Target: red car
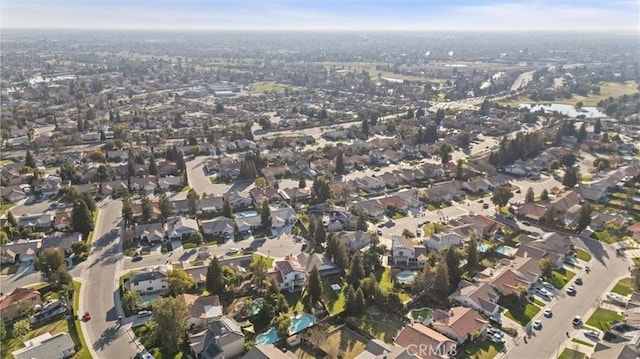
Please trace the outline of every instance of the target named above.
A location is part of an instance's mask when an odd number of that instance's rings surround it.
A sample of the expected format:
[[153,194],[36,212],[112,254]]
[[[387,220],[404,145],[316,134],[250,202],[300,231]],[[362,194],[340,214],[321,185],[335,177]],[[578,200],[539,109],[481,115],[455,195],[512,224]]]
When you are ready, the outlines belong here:
[[86,313],[82,316],[82,320],[85,321],[85,322],[90,320],[91,318],[91,314],[88,312],[84,312]]

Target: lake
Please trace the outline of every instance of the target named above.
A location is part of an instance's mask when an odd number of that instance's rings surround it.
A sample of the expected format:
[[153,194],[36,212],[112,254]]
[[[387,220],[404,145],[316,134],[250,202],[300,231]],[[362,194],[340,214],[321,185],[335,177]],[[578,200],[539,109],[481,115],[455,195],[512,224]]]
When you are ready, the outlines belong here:
[[522,108],[528,108],[532,111],[535,112],[541,109],[547,112],[558,112],[564,115],[566,115],[572,118],[575,118],[580,115],[583,115],[587,118],[591,118],[606,117],[606,115],[594,107],[583,107],[578,111],[574,106],[570,105],[562,104],[520,104],[519,107]]

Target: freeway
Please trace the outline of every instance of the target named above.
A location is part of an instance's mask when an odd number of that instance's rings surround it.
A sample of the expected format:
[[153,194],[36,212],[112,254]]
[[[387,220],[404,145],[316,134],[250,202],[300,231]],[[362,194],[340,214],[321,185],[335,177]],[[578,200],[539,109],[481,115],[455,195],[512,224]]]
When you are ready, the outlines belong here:
[[[575,286],[578,292],[576,296],[561,295],[551,307],[554,314],[552,318],[542,318],[542,311],[535,319],[541,319],[543,326],[541,331],[533,330],[527,344],[521,341],[504,355],[505,358],[557,358],[559,349],[564,341],[571,340],[566,337],[565,332],[568,332],[570,337],[581,337],[580,329],[571,324],[572,318],[577,315],[583,316],[598,305],[599,301],[603,294],[611,285],[613,280],[628,273],[629,263],[625,257],[616,256],[615,249],[611,246],[595,240],[586,238],[578,238],[582,242],[577,245],[589,249],[593,256],[590,266],[591,270],[590,274],[578,273],[584,280],[583,286]],[[585,321],[589,318],[585,317]]]
[[100,208],[96,225],[94,230],[95,238],[92,244],[92,249],[83,272],[83,284],[81,288],[79,315],[87,311],[91,313],[92,319],[81,325],[89,350],[94,358],[109,359],[132,358],[136,353],[136,349],[124,327],[118,325],[118,316],[122,315],[120,305],[116,305],[116,300],[119,301],[118,290],[118,279],[119,269],[122,265],[122,243],[119,235],[110,231],[120,225],[122,201],[110,201]]

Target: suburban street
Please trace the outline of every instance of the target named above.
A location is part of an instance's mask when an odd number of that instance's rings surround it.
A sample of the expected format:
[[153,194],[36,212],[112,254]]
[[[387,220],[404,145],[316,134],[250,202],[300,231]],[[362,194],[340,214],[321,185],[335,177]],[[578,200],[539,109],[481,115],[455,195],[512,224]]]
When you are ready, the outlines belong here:
[[612,246],[590,239],[581,239],[583,247],[589,249],[593,257],[590,263],[591,273],[586,275],[583,270],[577,273],[576,277],[581,276],[584,282],[583,286],[576,286],[577,296],[559,295],[557,300],[550,305],[553,312],[553,318],[544,318],[541,311],[536,319],[541,319],[543,326],[541,330],[532,330],[527,345],[520,339],[517,345],[505,354],[502,358],[558,358],[559,350],[564,341],[571,341],[564,333],[568,332],[571,338],[576,337],[583,339],[579,328],[575,328],[570,321],[577,315],[582,316],[585,322],[588,318],[586,312],[597,307],[600,299],[605,291],[613,285],[612,280],[628,273],[629,263],[625,257],[617,257],[615,250]]
[[110,359],[131,358],[136,354],[135,346],[123,327],[118,324],[118,318],[120,314],[120,306],[115,304],[117,298],[119,303],[118,288],[118,278],[120,271],[117,266],[122,264],[122,243],[119,236],[110,231],[120,225],[122,201],[109,201],[100,209],[95,229],[95,235],[91,252],[84,267],[80,306],[77,310],[77,314],[81,315],[88,310],[91,314],[91,320],[81,325],[88,347],[94,358],[106,358]]

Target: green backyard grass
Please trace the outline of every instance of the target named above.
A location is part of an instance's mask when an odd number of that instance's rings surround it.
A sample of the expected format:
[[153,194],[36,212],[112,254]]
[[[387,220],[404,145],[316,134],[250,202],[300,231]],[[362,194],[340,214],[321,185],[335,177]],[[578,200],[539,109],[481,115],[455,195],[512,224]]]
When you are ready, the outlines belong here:
[[612,292],[625,296],[630,294],[633,293],[633,280],[630,278],[623,278],[616,284],[612,290]]
[[371,314],[367,313],[356,319],[358,328],[372,336],[387,343],[392,343],[395,337],[400,330],[404,328],[404,325],[400,317],[385,312],[381,312],[377,314]]
[[491,341],[487,340],[483,341],[479,340],[475,342],[468,341],[461,345],[457,349],[457,354],[456,358],[460,358],[487,359],[491,359],[495,357],[498,353],[500,349],[499,345]]
[[340,353],[344,359],[349,359],[354,358],[358,355],[363,352],[367,343],[359,336],[345,327],[342,328],[331,333],[319,347],[333,358],[338,358]]
[[562,268],[558,269],[552,270],[551,278],[549,278],[549,282],[557,289],[561,289],[575,276],[574,272]]
[[401,301],[404,302],[411,299],[411,295],[401,290],[394,290],[393,282],[392,277],[392,273],[390,268],[385,268],[381,273],[379,269],[375,273],[377,280],[378,278],[378,283],[379,289],[386,293],[390,293],[391,292],[396,291]]
[[11,208],[15,206],[15,204],[11,203],[6,203],[1,205],[0,206],[0,213],[5,213],[11,209]]
[[[334,315],[339,313],[343,311],[345,307],[345,287],[342,280],[338,276],[334,276],[323,279],[324,287],[323,292],[324,298],[330,314]],[[331,284],[338,284],[342,287],[339,291],[335,291],[331,288]]]
[[592,326],[601,330],[606,331],[610,330],[611,326],[611,322],[615,321],[619,322],[623,320],[623,316],[614,311],[602,308],[598,308],[590,317],[586,324]]
[[573,338],[572,341],[573,342],[590,347],[594,347],[594,345],[593,344],[579,339]]
[[261,255],[257,253],[253,253],[252,256],[253,260],[256,261],[257,261],[261,256],[266,263],[267,267],[268,270],[272,268],[274,260],[274,258],[269,257]]
[[530,303],[527,303],[523,311],[514,311],[510,308],[504,315],[517,322],[523,326],[530,322],[533,317],[541,310],[540,307]]

